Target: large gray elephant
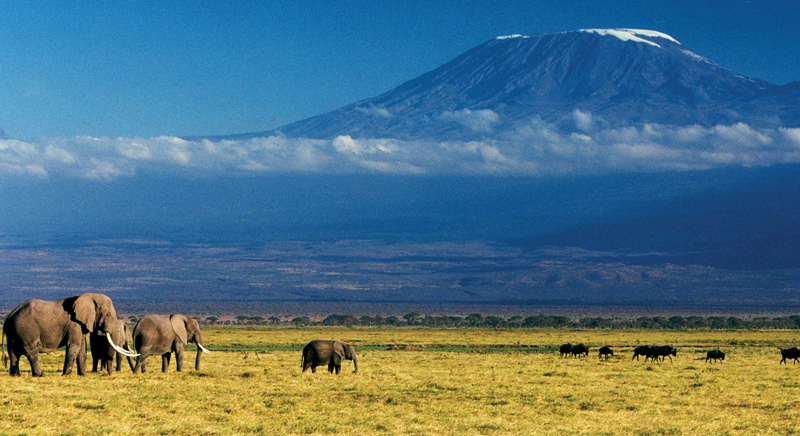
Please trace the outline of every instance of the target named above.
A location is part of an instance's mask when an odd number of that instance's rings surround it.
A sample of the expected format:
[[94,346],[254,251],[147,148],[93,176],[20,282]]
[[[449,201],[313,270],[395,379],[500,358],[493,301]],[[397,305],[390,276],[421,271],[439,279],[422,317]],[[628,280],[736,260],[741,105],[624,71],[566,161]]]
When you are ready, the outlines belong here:
[[[92,372],[98,372],[98,363],[100,367],[100,371],[107,370],[109,375],[113,374],[113,363],[116,356],[116,371],[121,370],[123,354],[119,353],[111,346],[106,338],[96,333],[92,332],[89,336],[91,353],[92,353]],[[115,344],[132,353],[129,349],[129,331],[127,326],[124,321],[118,320],[116,327],[111,333],[111,339]],[[133,368],[132,361],[128,359],[132,371]]]
[[193,319],[177,314],[171,315],[148,315],[142,318],[135,326],[133,330],[133,340],[134,348],[139,355],[133,369],[134,373],[146,372],[145,359],[151,355],[162,355],[162,371],[167,372],[172,351],[176,354],[177,371],[182,371],[184,356],[184,346],[189,342],[194,342],[197,346],[197,354],[195,364],[195,369],[200,370],[201,353],[211,353],[203,347],[203,341],[198,322]]
[[310,367],[313,374],[317,366],[328,365],[328,372],[339,374],[341,367],[341,359],[353,360],[354,366],[354,372],[358,372],[356,354],[353,346],[344,342],[327,340],[313,340],[304,347],[301,360],[302,369],[304,373]]
[[[19,361],[22,356],[26,356],[30,364],[32,375],[37,377],[43,375],[39,360],[39,354],[53,351],[60,347],[66,347],[66,354],[62,374],[69,375],[76,361],[78,374],[85,375],[86,369],[86,333],[95,333],[105,336],[110,345],[122,354],[135,356],[113,343],[110,335],[118,321],[112,301],[107,295],[95,293],[86,293],[81,295],[55,301],[31,300],[19,305],[7,316],[3,326],[3,336],[8,339],[9,369],[11,376],[20,376]],[[5,364],[5,351],[2,358]]]

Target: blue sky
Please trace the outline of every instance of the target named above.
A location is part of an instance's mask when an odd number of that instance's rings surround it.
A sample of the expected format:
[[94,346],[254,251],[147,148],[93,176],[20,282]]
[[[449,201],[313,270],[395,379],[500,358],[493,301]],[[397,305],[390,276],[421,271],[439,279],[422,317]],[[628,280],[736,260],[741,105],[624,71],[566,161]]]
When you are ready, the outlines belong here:
[[85,135],[99,137],[153,137],[163,135],[211,135],[261,131],[312,116],[386,91],[440,65],[467,50],[500,34],[532,34],[584,28],[619,27],[653,29],[668,33],[691,49],[734,71],[779,84],[800,80],[800,1],[731,1],[616,1],[506,1],[403,1],[289,2],[279,1],[103,2],[19,1],[0,5],[0,125],[11,137],[28,140]]

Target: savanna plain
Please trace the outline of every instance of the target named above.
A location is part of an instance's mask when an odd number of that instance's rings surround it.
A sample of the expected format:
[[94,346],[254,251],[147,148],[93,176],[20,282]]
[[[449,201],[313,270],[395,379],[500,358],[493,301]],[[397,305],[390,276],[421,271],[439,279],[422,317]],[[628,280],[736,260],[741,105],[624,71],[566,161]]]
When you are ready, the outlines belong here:
[[[800,365],[780,365],[780,349],[800,343],[800,330],[724,331],[493,329],[204,327],[204,340],[214,354],[204,357],[200,371],[194,370],[192,351],[181,374],[171,370],[163,374],[156,358],[150,357],[149,373],[135,375],[126,367],[112,375],[93,373],[61,377],[62,350],[44,356],[45,378],[32,378],[25,360],[22,377],[0,376],[0,435],[37,434],[357,434],[427,435],[434,434],[622,434],[645,435],[747,434],[800,434]],[[315,374],[300,371],[300,350],[310,339],[340,339],[356,346],[359,371],[354,374],[352,362],[345,361],[338,377],[319,367]],[[631,360],[633,347],[648,344],[677,346],[677,356],[660,363]],[[560,358],[557,347],[566,342],[587,344],[592,350],[587,358]],[[705,351],[718,348],[727,353],[724,363],[705,363]],[[616,354],[608,360],[598,359],[597,348],[609,344]]]

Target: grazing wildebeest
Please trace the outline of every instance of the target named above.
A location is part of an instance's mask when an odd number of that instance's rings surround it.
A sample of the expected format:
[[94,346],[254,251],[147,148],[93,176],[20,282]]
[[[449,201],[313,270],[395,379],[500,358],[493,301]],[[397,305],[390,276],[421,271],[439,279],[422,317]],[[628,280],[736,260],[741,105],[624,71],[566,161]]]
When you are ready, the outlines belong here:
[[793,364],[798,362],[798,358],[800,358],[800,350],[796,347],[791,347],[793,348],[785,349],[781,350],[782,359],[779,364],[785,363],[787,359],[792,359],[794,360]]
[[575,356],[580,357],[580,355],[583,355],[588,356],[589,352],[589,347],[581,343],[576,345],[572,346],[571,351],[572,356],[575,357]]
[[567,344],[564,344],[559,347],[559,351],[562,358],[570,354],[572,349],[572,345],[569,343],[565,343]]
[[665,357],[669,357],[672,362],[672,356],[677,356],[677,351],[674,347],[667,345],[664,346],[650,347],[650,353],[646,357],[646,361],[648,357],[654,360],[659,360],[659,356],[663,362]]
[[599,353],[598,357],[600,358],[604,357],[607,359],[612,356],[614,355],[613,350],[608,346],[604,346],[599,349]]
[[724,361],[725,357],[725,353],[719,350],[712,350],[707,352],[707,356],[706,360],[707,364],[711,359],[715,364],[717,360],[721,360]]
[[643,355],[646,356],[646,361],[652,347],[650,346],[644,345],[642,346],[638,346],[634,348],[634,356],[633,354],[632,360],[634,359],[639,360],[639,356]]

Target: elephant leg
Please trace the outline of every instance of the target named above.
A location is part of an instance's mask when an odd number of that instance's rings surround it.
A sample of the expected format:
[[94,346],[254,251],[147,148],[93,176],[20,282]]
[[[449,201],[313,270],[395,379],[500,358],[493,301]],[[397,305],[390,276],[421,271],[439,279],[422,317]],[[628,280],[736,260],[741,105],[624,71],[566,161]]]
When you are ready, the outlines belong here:
[[162,372],[167,372],[168,370],[171,357],[171,353],[169,352],[162,355]]
[[[37,377],[42,377],[43,374],[39,360],[39,354],[38,350],[32,350],[25,352],[31,367],[32,376]],[[19,372],[18,366],[16,371]]]
[[16,352],[9,348],[9,374],[12,376],[20,376],[19,363],[19,356]]
[[109,376],[113,374],[113,357],[106,357],[105,359],[105,363],[107,371]]
[[334,353],[330,358],[328,366],[328,369],[329,373],[334,373],[338,374],[341,367],[341,357],[339,357],[339,355]]
[[[92,357],[92,371],[90,372],[98,372],[98,365],[101,361],[100,357],[96,357],[94,352],[93,350]],[[101,365],[100,369],[101,371],[103,370],[102,365]]]
[[302,363],[303,367],[302,368],[302,372],[306,372],[307,369],[310,368],[312,363],[310,354],[308,353],[304,350],[304,354],[302,359]]
[[183,367],[184,359],[184,349],[182,345],[180,345],[175,347],[176,365],[176,371],[181,372]]
[[67,375],[71,374],[74,365],[78,355],[78,345],[73,343],[69,343],[66,348],[65,357],[62,373],[62,375]]
[[85,337],[82,337],[79,345],[78,352],[76,357],[77,365],[77,369],[78,375],[83,376],[85,375],[87,366],[86,363],[87,354]]
[[136,357],[136,363],[132,370],[134,374],[142,373],[146,372],[145,363],[145,361],[148,356],[149,355],[145,353],[141,353],[140,355]]

